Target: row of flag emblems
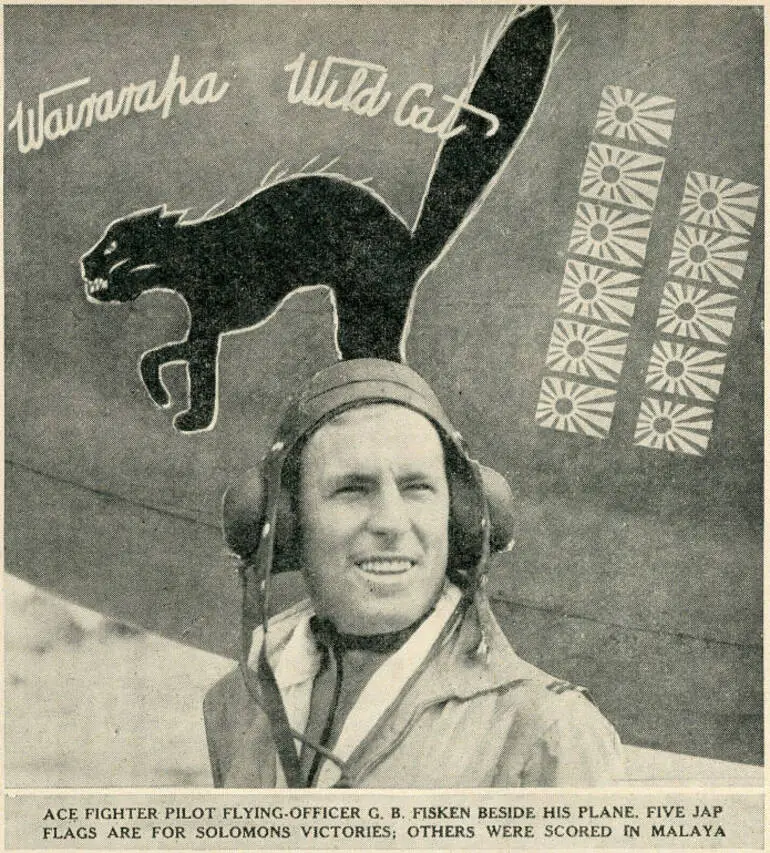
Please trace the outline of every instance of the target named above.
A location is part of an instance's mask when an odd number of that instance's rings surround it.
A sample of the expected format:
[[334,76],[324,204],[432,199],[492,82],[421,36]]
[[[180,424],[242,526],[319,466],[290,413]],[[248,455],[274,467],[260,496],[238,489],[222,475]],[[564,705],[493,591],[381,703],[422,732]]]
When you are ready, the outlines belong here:
[[[568,244],[568,257],[558,299],[558,310],[545,358],[545,368],[535,420],[541,427],[603,438],[608,436],[646,262],[647,248],[666,159],[661,154],[670,144],[676,105],[672,98],[608,85],[603,89],[590,144],[580,177],[579,196]],[[655,327],[655,337],[644,376],[644,392],[633,438],[635,445],[702,456],[708,447],[727,362],[727,352],[743,290],[742,285],[750,248],[749,239],[759,211],[759,186],[701,172],[690,172],[686,178]]]
[[[558,298],[559,315],[555,320],[545,360],[546,367],[536,411],[536,421],[541,427],[604,438],[609,434],[617,396],[616,389],[620,379],[640,287],[654,212],[665,164],[657,149],[666,147],[670,139],[676,103],[669,98],[608,85],[603,91],[591,143],[582,169],[577,207],[568,245],[569,254]],[[640,151],[608,143],[607,137],[654,150]]]
[[636,445],[701,456],[708,449],[714,418],[714,407],[718,401],[727,361],[727,349],[732,333],[750,246],[748,239],[755,222],[759,201],[759,186],[692,171],[687,177],[668,266],[669,279],[663,290],[656,325],[657,336],[648,363],[645,382],[648,394],[668,396],[643,399],[633,440]]

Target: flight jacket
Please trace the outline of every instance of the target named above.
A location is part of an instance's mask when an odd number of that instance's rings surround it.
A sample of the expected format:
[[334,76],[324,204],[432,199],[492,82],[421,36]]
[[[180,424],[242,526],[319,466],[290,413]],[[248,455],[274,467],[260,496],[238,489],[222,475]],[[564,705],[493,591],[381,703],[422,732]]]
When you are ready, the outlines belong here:
[[[615,730],[581,689],[554,678],[517,657],[495,620],[487,630],[487,658],[475,654],[481,635],[476,607],[449,583],[433,612],[400,650],[392,655],[371,678],[344,724],[334,750],[343,767],[325,759],[317,780],[318,787],[380,788],[571,787],[610,785],[623,774],[621,747]],[[285,787],[285,783],[273,744],[267,716],[246,690],[239,669],[217,682],[204,698],[204,719],[214,782],[217,787]],[[303,732],[307,720],[313,679],[318,671],[320,654],[307,624],[314,611],[308,599],[270,620],[268,652],[292,727]],[[250,662],[254,661],[263,638],[260,628],[255,633]]]

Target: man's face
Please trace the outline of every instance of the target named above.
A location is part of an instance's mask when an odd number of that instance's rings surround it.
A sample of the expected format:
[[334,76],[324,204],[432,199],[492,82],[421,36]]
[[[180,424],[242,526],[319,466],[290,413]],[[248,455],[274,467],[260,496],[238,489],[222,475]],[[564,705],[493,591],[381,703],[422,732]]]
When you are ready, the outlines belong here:
[[349,410],[320,428],[309,440],[301,456],[300,503],[304,572],[317,612],[331,619],[340,631],[364,635],[404,629],[422,616],[435,602],[441,590],[447,564],[449,497],[442,444],[434,427],[424,416],[396,404],[377,404]]

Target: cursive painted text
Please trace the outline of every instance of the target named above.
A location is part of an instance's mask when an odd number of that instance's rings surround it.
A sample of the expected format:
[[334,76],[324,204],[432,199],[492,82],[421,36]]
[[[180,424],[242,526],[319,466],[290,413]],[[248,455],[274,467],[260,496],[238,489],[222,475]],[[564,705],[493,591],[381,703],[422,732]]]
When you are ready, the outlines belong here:
[[[287,97],[289,103],[344,111],[371,118],[381,113],[391,100],[392,93],[385,88],[389,71],[385,66],[342,57],[328,56],[322,64],[317,60],[306,61],[306,55],[303,51],[295,60],[284,67],[291,75]],[[483,119],[489,124],[485,134],[489,138],[499,129],[499,121],[495,115],[469,104],[472,86],[468,86],[456,97],[444,94],[439,96],[445,105],[436,104],[434,86],[421,82],[410,86],[396,104],[392,119],[398,127],[410,127],[427,134],[435,134],[443,141],[464,132],[466,125],[456,123],[462,109]]]
[[205,105],[215,103],[223,97],[229,86],[227,80],[218,85],[217,73],[211,72],[203,75],[188,89],[187,78],[179,73],[180,56],[174,55],[166,80],[161,89],[159,82],[152,79],[139,84],[129,83],[117,90],[109,89],[100,93],[93,92],[78,102],[56,103],[55,99],[63,94],[88,85],[91,81],[88,76],[39,93],[36,107],[24,108],[23,102],[19,101],[13,118],[8,126],[8,132],[16,131],[17,148],[23,154],[41,149],[45,141],[53,141],[76,131],[91,127],[94,121],[102,123],[133,113],[159,112],[165,120],[170,114],[175,101],[182,106],[193,104]]

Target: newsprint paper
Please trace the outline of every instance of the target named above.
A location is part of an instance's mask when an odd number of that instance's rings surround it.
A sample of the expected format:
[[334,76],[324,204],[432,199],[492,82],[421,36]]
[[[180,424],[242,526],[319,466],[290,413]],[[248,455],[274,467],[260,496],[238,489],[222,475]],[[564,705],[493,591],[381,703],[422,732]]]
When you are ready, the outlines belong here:
[[[8,850],[520,850],[762,849],[764,843],[762,634],[764,10],[761,6],[263,5],[12,5],[4,7],[5,526],[4,845]],[[279,430],[289,401],[320,370],[315,382]]]

